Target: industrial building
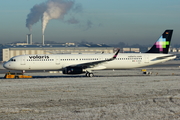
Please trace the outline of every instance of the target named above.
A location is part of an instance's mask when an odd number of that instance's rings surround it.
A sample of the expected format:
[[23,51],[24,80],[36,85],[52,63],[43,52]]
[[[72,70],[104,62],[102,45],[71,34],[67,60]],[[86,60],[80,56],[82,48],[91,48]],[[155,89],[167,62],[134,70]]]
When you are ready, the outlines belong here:
[[[8,61],[11,57],[19,55],[32,54],[93,54],[110,53],[114,53],[116,50],[116,48],[109,46],[108,46],[104,44],[78,44],[78,45],[74,43],[55,44],[49,44],[43,45],[39,44],[35,45],[26,45],[26,43],[17,43],[14,45],[6,45],[0,48],[0,61]],[[140,52],[140,49],[138,48],[123,48],[122,47],[121,52]]]
[[14,45],[8,46],[1,48],[0,55],[0,60],[3,61],[8,61],[11,57],[19,55],[32,54],[89,54],[94,53],[92,54],[101,53],[112,53],[114,52],[114,48],[113,47],[103,46],[104,45],[98,46],[89,46],[89,44],[87,48],[87,46],[81,46],[79,45],[78,47],[71,44],[65,44],[65,46],[63,45],[43,45],[45,46],[39,45]]

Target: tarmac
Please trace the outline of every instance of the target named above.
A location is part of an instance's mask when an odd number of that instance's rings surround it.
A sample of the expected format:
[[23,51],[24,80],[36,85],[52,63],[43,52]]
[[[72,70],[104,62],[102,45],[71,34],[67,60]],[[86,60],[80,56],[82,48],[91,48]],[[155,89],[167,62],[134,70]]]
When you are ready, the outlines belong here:
[[[0,119],[5,120],[77,120],[140,120],[180,120],[180,61],[170,61],[152,66],[127,70],[114,70],[94,71],[95,77],[90,78],[85,76],[84,74],[78,75],[64,75],[58,72],[46,71],[27,71],[26,75],[32,75],[34,79],[3,79],[4,73],[9,71],[2,69],[0,73]],[[141,70],[146,68],[146,74]]]

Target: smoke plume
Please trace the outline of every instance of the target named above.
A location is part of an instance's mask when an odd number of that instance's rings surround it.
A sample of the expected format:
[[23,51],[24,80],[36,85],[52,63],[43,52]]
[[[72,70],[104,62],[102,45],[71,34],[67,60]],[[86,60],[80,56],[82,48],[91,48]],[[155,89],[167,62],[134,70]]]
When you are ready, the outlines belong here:
[[[39,4],[40,5],[35,5],[31,10],[31,11],[27,16],[26,23],[26,27],[30,30],[32,29],[32,25],[36,23],[40,20],[41,20],[42,24],[42,34],[44,34],[45,29],[49,21],[49,20],[54,19],[59,19],[57,18],[63,19],[65,14],[67,14],[71,9],[75,12],[80,11],[81,9],[80,5],[78,5],[73,8],[74,4],[75,4],[73,0],[48,0],[47,2]],[[74,20],[73,18],[74,21],[67,21],[70,22],[75,22],[75,18]]]
[[73,1],[69,1],[57,0],[52,0],[48,2],[47,5],[47,10],[44,12],[41,20],[42,20],[42,33],[44,34],[45,29],[48,22],[48,21],[52,19],[63,18],[66,13],[71,9],[74,3]]
[[73,17],[68,20],[66,22],[70,24],[78,24],[80,22],[78,20]]
[[44,12],[46,11],[47,7],[45,3],[40,3],[42,4],[36,5],[32,8],[31,7],[31,12],[27,15],[26,24],[26,26],[29,30],[30,32],[32,28],[32,25],[38,22],[41,18]]

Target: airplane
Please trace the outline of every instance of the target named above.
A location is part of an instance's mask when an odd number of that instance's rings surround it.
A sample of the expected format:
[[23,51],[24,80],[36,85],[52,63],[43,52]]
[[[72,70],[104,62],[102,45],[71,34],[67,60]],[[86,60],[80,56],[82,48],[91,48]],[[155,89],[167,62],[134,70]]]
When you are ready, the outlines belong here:
[[23,70],[21,71],[30,70],[61,70],[63,74],[80,74],[85,73],[85,76],[89,77],[93,77],[94,76],[93,71],[97,70],[114,69],[112,70],[121,69],[128,69],[141,67],[148,66],[163,62],[177,58],[176,57],[176,55],[170,54],[168,54],[168,52],[170,44],[173,31],[174,30],[165,30],[164,32],[151,48],[145,53],[119,53],[119,48],[115,54],[44,54],[38,55],[40,54],[34,55],[21,55],[13,57],[8,61],[3,64],[3,67],[10,70]]

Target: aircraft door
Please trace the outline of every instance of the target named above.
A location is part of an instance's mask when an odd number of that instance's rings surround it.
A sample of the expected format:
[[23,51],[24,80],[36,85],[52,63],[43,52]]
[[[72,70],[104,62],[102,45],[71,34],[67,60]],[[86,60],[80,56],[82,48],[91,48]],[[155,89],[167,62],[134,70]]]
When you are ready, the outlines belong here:
[[98,59],[99,60],[103,60],[103,56],[99,56]]
[[26,65],[25,57],[24,56],[21,60],[21,65]]
[[60,60],[59,57],[56,57],[55,61],[56,65],[59,65],[60,64]]
[[144,63],[149,63],[149,55],[145,55],[145,59]]

